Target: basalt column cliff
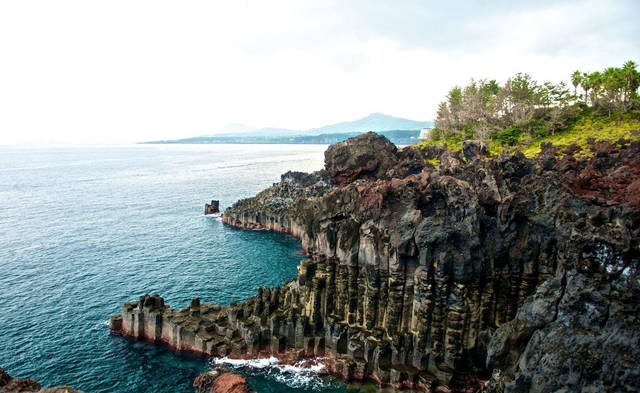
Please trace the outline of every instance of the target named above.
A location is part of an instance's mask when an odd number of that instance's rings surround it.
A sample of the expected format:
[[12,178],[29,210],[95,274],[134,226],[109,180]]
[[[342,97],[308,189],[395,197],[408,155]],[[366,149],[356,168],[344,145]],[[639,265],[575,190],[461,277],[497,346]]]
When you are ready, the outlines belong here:
[[[123,305],[122,315],[112,317],[112,328],[125,334],[166,343],[178,349],[214,355],[254,356],[270,352],[299,357],[326,356],[331,371],[348,379],[365,379],[400,388],[412,388],[426,391],[471,390],[522,392],[640,391],[640,245],[640,146],[639,142],[592,143],[593,159],[574,159],[575,149],[558,152],[548,144],[535,160],[518,154],[487,158],[481,143],[466,142],[460,154],[443,149],[419,151],[410,147],[400,150],[377,134],[370,133],[329,147],[325,155],[325,169],[314,174],[286,173],[280,182],[252,198],[240,201],[224,212],[225,223],[246,228],[266,228],[298,236],[309,259],[300,262],[298,278],[277,288],[262,288],[255,297],[229,307],[201,304],[196,298],[184,311],[169,308],[158,295]],[[427,162],[435,157],[441,164],[436,168]]]

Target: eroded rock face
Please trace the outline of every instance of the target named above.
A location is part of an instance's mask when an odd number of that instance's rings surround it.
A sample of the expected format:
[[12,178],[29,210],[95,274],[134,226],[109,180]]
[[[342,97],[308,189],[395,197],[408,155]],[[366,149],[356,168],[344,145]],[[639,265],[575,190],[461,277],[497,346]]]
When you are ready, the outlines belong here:
[[36,381],[32,379],[13,378],[0,367],[0,393],[84,393],[67,386],[61,386],[49,388],[44,388]]
[[[253,198],[241,201],[225,211],[224,222],[240,227],[276,229],[299,237],[309,258],[301,262],[297,279],[277,288],[262,288],[257,295],[230,307],[202,304],[197,312],[170,309],[159,298],[124,304],[122,315],[111,322],[126,334],[169,344],[176,348],[219,356],[250,356],[285,353],[301,357],[324,356],[331,372],[352,380],[369,379],[384,385],[428,391],[452,389],[518,392],[541,391],[639,391],[638,307],[640,303],[639,234],[640,214],[633,195],[625,191],[633,184],[628,175],[639,165],[633,160],[640,156],[640,143],[618,143],[606,156],[598,155],[587,161],[576,160],[568,150],[561,160],[549,145],[536,160],[508,154],[489,160],[477,159],[483,151],[468,146],[469,158],[441,149],[438,169],[426,164],[417,151],[402,152],[378,145],[375,163],[364,164],[361,172],[355,166],[372,152],[350,159],[347,155],[383,141],[367,133],[327,152],[326,170],[299,181],[290,176]],[[597,175],[586,168],[597,168]]]
[[397,163],[397,147],[388,141],[386,137],[370,132],[356,138],[331,145],[325,152],[325,168],[333,183],[339,185],[350,183],[358,179],[376,179],[381,177],[392,167]]
[[477,140],[467,140],[462,142],[462,152],[467,162],[471,162],[475,159],[484,157],[488,155],[488,151],[485,143],[481,141]]

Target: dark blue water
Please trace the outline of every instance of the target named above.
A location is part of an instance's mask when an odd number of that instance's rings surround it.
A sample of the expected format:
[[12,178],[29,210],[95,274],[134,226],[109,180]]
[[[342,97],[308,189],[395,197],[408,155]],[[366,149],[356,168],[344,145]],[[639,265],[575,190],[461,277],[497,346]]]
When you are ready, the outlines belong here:
[[[289,169],[308,171],[322,168],[324,146],[276,145],[143,146],[114,147],[32,148],[0,148],[0,366],[14,376],[35,378],[47,386],[67,384],[88,392],[192,392],[191,383],[198,374],[209,367],[207,360],[176,354],[167,349],[109,334],[106,322],[110,315],[119,313],[121,302],[137,299],[143,293],[160,293],[172,307],[184,307],[194,295],[204,301],[225,304],[243,299],[255,293],[257,286],[276,286],[295,276],[297,263],[302,256],[298,240],[279,234],[232,229],[210,217],[202,216],[203,204],[210,199],[220,199],[222,209],[240,198],[251,196],[279,179],[279,175]],[[344,391],[344,387],[337,382],[314,380],[308,385],[274,370],[266,371],[245,371],[253,388],[259,392]]]

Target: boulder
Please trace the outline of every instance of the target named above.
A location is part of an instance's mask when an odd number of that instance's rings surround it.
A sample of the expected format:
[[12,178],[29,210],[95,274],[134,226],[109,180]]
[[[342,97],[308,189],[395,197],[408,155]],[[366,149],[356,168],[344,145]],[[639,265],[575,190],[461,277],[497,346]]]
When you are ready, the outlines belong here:
[[252,392],[246,380],[243,376],[229,372],[224,367],[217,367],[214,369],[203,373],[196,378],[193,385],[197,393],[252,393]]
[[380,177],[396,164],[398,160],[397,153],[399,149],[385,137],[372,132],[368,132],[351,139],[331,145],[325,152],[325,168],[334,184],[341,185],[345,185],[359,179],[375,179]]
[[61,386],[48,388],[44,388],[36,381],[32,379],[13,378],[0,367],[0,393],[84,393],[68,386]]

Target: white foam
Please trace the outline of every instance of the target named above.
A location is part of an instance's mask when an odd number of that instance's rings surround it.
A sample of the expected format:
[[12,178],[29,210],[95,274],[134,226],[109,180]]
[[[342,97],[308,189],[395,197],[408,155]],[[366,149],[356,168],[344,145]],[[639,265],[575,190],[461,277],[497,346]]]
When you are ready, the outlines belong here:
[[296,373],[312,373],[317,374],[326,371],[325,365],[319,362],[317,362],[310,366],[306,366],[303,364],[307,361],[303,360],[298,362],[293,365],[279,365],[275,367],[279,369],[283,372]]
[[239,367],[243,366],[258,369],[260,369],[278,364],[278,359],[274,356],[267,358],[245,359],[232,359],[227,357],[219,358],[214,358],[213,361],[214,364],[225,364],[230,365],[235,367]]
[[306,360],[302,360],[292,365],[288,364],[281,364],[277,358],[272,356],[268,358],[246,359],[215,358],[211,360],[215,364],[225,364],[236,368],[245,367],[256,371],[278,382],[293,388],[302,388],[314,390],[318,390],[326,387],[327,382],[320,378],[318,375],[326,373],[326,366],[320,361],[324,359],[317,359],[308,366]]

